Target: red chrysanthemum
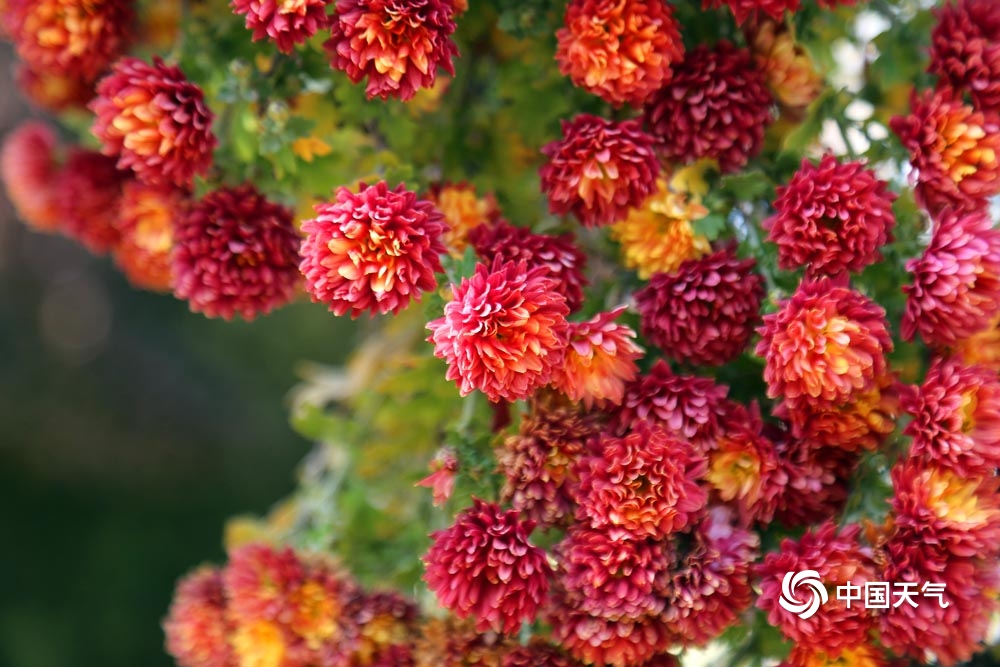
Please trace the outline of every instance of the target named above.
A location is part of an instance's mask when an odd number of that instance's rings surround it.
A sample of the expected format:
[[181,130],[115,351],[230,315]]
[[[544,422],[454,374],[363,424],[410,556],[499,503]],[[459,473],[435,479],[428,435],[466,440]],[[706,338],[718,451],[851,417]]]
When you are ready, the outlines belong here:
[[948,209],[938,219],[929,245],[922,256],[908,261],[905,268],[914,275],[913,284],[902,287],[907,296],[906,308],[901,321],[903,339],[912,340],[917,333],[930,346],[947,347],[988,328],[1000,310],[1000,230],[995,229],[987,211],[958,212]]
[[879,248],[892,240],[891,231],[895,224],[892,203],[896,198],[862,161],[842,162],[827,153],[816,166],[806,159],[787,185],[778,188],[774,206],[776,213],[761,225],[769,232],[769,240],[778,245],[779,266],[787,270],[805,268],[811,275],[836,274],[842,271],[857,272],[882,258]]
[[823,447],[812,441],[795,438],[787,438],[776,443],[779,460],[786,473],[788,480],[778,506],[776,519],[785,526],[808,526],[836,516],[844,509],[849,493],[849,482],[858,464],[860,454],[837,447]]
[[649,341],[656,345],[669,357],[679,362],[710,365],[722,365],[740,355],[747,346],[760,319],[759,310],[765,292],[763,278],[753,270],[757,262],[752,258],[740,260],[732,249],[726,248],[706,257],[684,262],[675,273],[655,273],[647,285],[634,294],[641,319],[640,330]]
[[608,225],[625,219],[631,208],[640,206],[656,189],[659,166],[654,150],[654,138],[642,131],[638,121],[611,121],[588,114],[580,114],[570,122],[562,121],[563,140],[552,141],[541,150],[549,158],[540,170],[541,188],[548,198],[550,212],[557,215],[574,214],[584,226]]
[[1000,111],[1000,5],[990,0],[958,0],[933,10],[937,23],[931,33],[930,61],[928,70],[941,78],[941,82],[959,91],[968,93],[979,109]]
[[858,292],[825,278],[802,282],[792,297],[783,301],[778,312],[764,316],[764,325],[757,330],[763,336],[756,348],[756,353],[765,359],[764,380],[768,383],[767,395],[772,398],[782,397],[789,402],[801,401],[820,405],[848,403],[854,396],[871,389],[887,370],[885,355],[894,348],[886,325],[884,309]]
[[431,186],[427,194],[427,199],[439,209],[443,215],[447,228],[443,236],[443,242],[452,255],[460,257],[471,241],[472,232],[482,225],[491,226],[501,222],[501,213],[494,195],[490,193],[480,197],[474,187],[468,183],[436,183]]
[[671,65],[683,58],[683,44],[671,4],[655,0],[571,0],[566,9],[564,24],[556,33],[558,42],[556,57],[561,72],[571,78],[572,82],[617,107],[625,103],[640,105],[671,78]]
[[238,314],[249,321],[291,301],[299,280],[298,255],[299,236],[293,224],[291,210],[269,201],[250,184],[235,188],[222,188],[211,192],[193,206],[177,227],[173,257],[174,293],[178,298],[188,300],[191,310],[227,320]]
[[537,389],[549,383],[553,372],[563,361],[566,345],[568,308],[556,282],[540,267],[529,270],[524,261],[502,263],[498,257],[491,268],[480,262],[473,276],[462,280],[460,286],[452,286],[453,298],[445,307],[444,316],[427,324],[432,333],[428,340],[435,344],[435,356],[448,361],[447,379],[455,381],[463,397],[476,389],[484,392],[491,401],[527,399]]
[[891,118],[890,126],[910,154],[910,161],[915,170],[916,193],[932,214],[947,206],[956,206],[968,209],[980,207],[985,199],[1000,192],[1000,118],[997,111],[978,111],[956,99],[951,91],[939,90],[912,94],[910,115]]
[[383,180],[372,186],[361,183],[357,195],[344,187],[337,188],[335,201],[315,206],[317,217],[303,222],[301,229],[306,235],[302,242],[300,271],[306,277],[306,286],[314,302],[326,304],[336,315],[350,314],[353,319],[364,313],[396,313],[437,285],[435,273],[442,270],[440,255],[447,251],[441,239],[445,227],[443,215],[430,202],[420,199],[401,184],[391,191]]
[[664,617],[668,625],[685,645],[700,646],[717,637],[726,629],[737,622],[741,614],[752,604],[751,567],[758,554],[759,538],[757,534],[735,525],[734,516],[725,508],[713,508],[694,533],[693,545],[672,575],[671,590]]
[[703,8],[720,7],[724,4],[728,5],[733,14],[737,24],[744,24],[749,17],[765,13],[777,21],[782,21],[786,9],[789,13],[799,10],[800,0],[703,0]]
[[524,621],[533,621],[547,596],[551,571],[544,551],[529,542],[528,536],[535,524],[532,520],[521,521],[516,510],[503,511],[498,505],[475,499],[473,506],[460,513],[451,528],[432,534],[433,543],[423,560],[426,567],[424,579],[443,607],[452,611],[461,618],[474,617],[478,631],[516,632]]
[[539,639],[534,639],[525,646],[517,646],[505,655],[500,667],[583,667],[576,660],[566,655],[559,649]]
[[163,623],[166,640],[166,650],[176,661],[179,667],[235,667],[235,660],[228,640],[231,629],[226,617],[226,604],[221,573],[216,569],[204,567],[190,573],[179,582],[167,617]]
[[253,31],[253,41],[270,37],[280,51],[287,54],[294,50],[295,45],[303,43],[315,34],[321,28],[326,26],[328,21],[326,11],[329,0],[230,0],[230,5],[236,14],[245,17],[246,28]]
[[60,198],[56,186],[58,167],[55,156],[57,142],[55,134],[49,126],[37,121],[27,121],[19,126],[6,137],[0,150],[0,177],[6,189],[7,194],[19,217],[30,226],[41,231],[54,231],[60,227],[62,220],[60,213]]
[[634,423],[644,420],[661,424],[679,436],[689,440],[700,451],[704,452],[715,446],[714,442],[719,430],[720,420],[726,413],[728,387],[716,383],[711,378],[675,375],[666,362],[661,359],[655,362],[647,374],[638,378],[627,386],[623,399],[613,418],[615,432],[622,433]]
[[527,228],[514,226],[499,219],[495,224],[481,225],[472,230],[467,237],[477,253],[487,264],[491,264],[499,257],[503,262],[524,260],[529,268],[543,267],[550,277],[558,281],[558,289],[565,297],[571,313],[577,311],[584,302],[583,288],[588,283],[584,273],[587,257],[576,244],[572,232],[558,235],[536,234]]
[[116,168],[114,159],[93,151],[78,148],[72,150],[61,170],[56,185],[60,206],[61,228],[67,235],[81,243],[93,253],[102,254],[114,250],[120,240],[119,223],[123,187],[128,175]]
[[71,75],[54,73],[47,71],[36,71],[22,63],[16,69],[16,81],[19,88],[31,103],[48,111],[59,112],[75,108],[84,108],[95,95],[95,80],[84,80]]
[[204,174],[210,166],[217,141],[211,129],[214,116],[204,103],[202,89],[188,80],[179,68],[166,65],[160,58],[155,58],[152,65],[135,58],[124,58],[117,63],[112,72],[98,83],[96,98],[89,104],[96,117],[91,131],[102,141],[104,154],[118,157],[118,168],[133,170],[139,180],[152,184],[172,184],[183,187],[191,186],[195,175]]
[[323,44],[332,66],[346,72],[352,82],[358,83],[367,76],[366,93],[369,99],[377,96],[383,99],[393,96],[405,100],[410,100],[419,89],[433,87],[439,66],[454,77],[453,58],[459,53],[451,37],[456,27],[453,17],[456,6],[449,0],[337,0],[335,13],[331,20],[331,37]]
[[[812,570],[818,574],[820,585],[835,593],[838,586],[850,584],[863,589],[866,582],[878,581],[871,550],[859,544],[860,525],[852,524],[838,532],[835,524],[829,521],[806,533],[796,542],[787,538],[781,541],[780,551],[769,553],[756,569],[762,580],[757,606],[767,613],[768,623],[779,628],[784,635],[803,646],[836,654],[845,648],[856,646],[864,641],[872,625],[872,616],[859,600],[849,601],[833,594],[810,616],[804,619],[779,604],[786,574]],[[801,584],[792,592],[798,601],[806,601],[810,595],[819,595],[810,585]]]
[[229,562],[223,574],[226,595],[228,602],[228,617],[236,624],[248,624],[259,620],[287,622],[291,614],[293,595],[305,581],[305,566],[294,551],[290,548],[277,549],[264,543],[252,543],[235,549],[230,555]]
[[120,239],[114,251],[115,262],[132,285],[141,289],[165,292],[171,291],[173,284],[171,253],[173,248],[176,225],[186,212],[189,196],[185,191],[173,187],[153,186],[132,180],[124,184],[118,224]]
[[697,483],[706,471],[706,459],[688,443],[663,426],[639,420],[626,436],[601,435],[593,454],[579,463],[580,477],[577,518],[595,527],[621,527],[641,537],[662,538],[691,525],[703,510],[707,497],[706,491]]
[[351,620],[352,635],[347,643],[349,647],[347,667],[408,667],[412,665],[412,644],[416,638],[418,609],[415,603],[394,592],[379,591],[357,595],[343,611],[345,617]]
[[5,10],[6,26],[20,58],[35,72],[45,72],[88,82],[92,82],[126,50],[135,24],[135,3],[130,0],[8,0]]
[[766,126],[772,121],[771,108],[773,101],[762,73],[755,68],[751,53],[722,39],[712,48],[702,45],[688,52],[682,62],[676,66],[671,81],[648,101],[645,110],[646,124],[656,138],[658,151],[669,161],[687,163],[703,158],[714,158],[724,173],[737,171],[761,150]]

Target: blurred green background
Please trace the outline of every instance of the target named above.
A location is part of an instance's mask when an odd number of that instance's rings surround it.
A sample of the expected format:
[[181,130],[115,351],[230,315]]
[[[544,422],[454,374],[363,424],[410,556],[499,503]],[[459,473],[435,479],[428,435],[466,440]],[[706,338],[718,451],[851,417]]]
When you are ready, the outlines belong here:
[[[353,342],[347,323],[303,301],[253,323],[213,321],[188,312],[186,305],[169,297],[133,291],[106,259],[96,259],[66,239],[32,233],[15,220],[9,202],[0,195],[0,507],[0,665],[7,667],[160,667],[174,664],[164,653],[160,627],[177,577],[204,560],[221,561],[224,519],[239,513],[260,513],[293,489],[295,468],[310,446],[288,428],[285,396],[296,381],[294,366],[302,359],[337,364]],[[14,95],[9,44],[0,46],[0,108],[0,137],[31,112]]]

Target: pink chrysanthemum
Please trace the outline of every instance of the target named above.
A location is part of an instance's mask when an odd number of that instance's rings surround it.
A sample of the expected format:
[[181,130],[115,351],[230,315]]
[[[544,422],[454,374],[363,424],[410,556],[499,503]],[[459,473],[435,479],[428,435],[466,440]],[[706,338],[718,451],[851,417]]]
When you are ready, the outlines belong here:
[[371,186],[362,183],[357,194],[344,187],[337,188],[336,201],[315,206],[317,217],[304,222],[300,269],[306,280],[306,286],[314,302],[326,304],[337,315],[350,314],[353,319],[364,313],[397,313],[424,292],[436,287],[435,273],[442,271],[440,255],[447,251],[441,239],[445,227],[443,216],[430,202],[420,199],[401,184],[391,191],[383,180]]
[[731,249],[724,249],[703,258],[684,262],[676,272],[654,274],[649,283],[634,294],[641,319],[641,331],[648,340],[659,347],[667,356],[680,362],[710,365],[722,365],[740,355],[746,347],[760,319],[759,311],[764,292],[763,278],[753,270],[757,262],[752,258],[740,260]]
[[226,616],[226,604],[221,573],[216,569],[204,567],[190,573],[179,582],[167,617],[163,623],[166,640],[166,650],[176,661],[179,667],[231,667],[235,664],[228,638],[231,628]]
[[326,8],[330,0],[230,0],[230,5],[236,14],[245,17],[246,28],[253,31],[253,41],[268,37],[274,41],[279,51],[288,54],[294,50],[295,45],[303,43],[328,23]]
[[124,58],[117,63],[110,74],[97,85],[97,97],[89,104],[96,116],[91,132],[103,143],[104,154],[118,157],[118,168],[133,170],[139,180],[152,184],[172,184],[182,187],[191,186],[195,175],[206,173],[212,162],[212,154],[217,142],[211,128],[214,116],[204,103],[202,89],[188,80],[179,68],[166,65],[160,58],[155,58],[152,65],[135,58]]
[[580,479],[577,518],[595,527],[621,527],[640,537],[663,538],[692,524],[703,510],[707,497],[706,492],[698,483],[706,470],[706,459],[688,443],[663,426],[639,420],[627,435],[620,438],[605,434],[600,437],[595,453],[579,463]]
[[235,188],[222,188],[211,192],[194,205],[177,227],[173,257],[174,293],[178,298],[187,300],[192,311],[229,320],[237,314],[248,321],[292,301],[300,276],[297,268],[299,237],[293,224],[291,211],[283,206],[270,202],[250,184]]
[[516,510],[503,511],[498,505],[475,499],[473,506],[460,513],[451,528],[433,533],[433,543],[423,560],[426,567],[425,580],[442,605],[462,618],[474,617],[478,631],[516,632],[524,621],[533,621],[547,596],[551,571],[544,551],[528,542],[528,536],[535,524],[532,520],[521,521]]
[[825,278],[804,281],[791,298],[783,301],[778,312],[764,316],[764,325],[757,330],[763,336],[756,348],[756,353],[765,359],[764,380],[768,383],[767,395],[772,398],[782,397],[789,402],[802,401],[815,404],[842,404],[850,401],[852,397],[871,388],[886,372],[886,355],[893,347],[882,308],[858,292]]
[[671,77],[671,65],[683,58],[683,45],[672,7],[669,3],[652,0],[571,0],[566,9],[564,24],[556,33],[558,42],[556,57],[561,72],[569,77],[576,86],[583,88],[616,106],[626,103],[641,105]]
[[787,185],[779,187],[774,205],[775,215],[765,220],[762,226],[769,232],[769,240],[778,245],[779,266],[789,271],[804,267],[812,275],[838,273],[842,271],[856,272],[881,259],[880,247],[892,240],[891,231],[895,224],[892,203],[896,198],[863,162],[842,162],[827,153],[816,166],[804,158],[800,168]]
[[433,505],[438,506],[444,505],[452,495],[459,466],[459,462],[452,448],[448,447],[440,449],[430,464],[431,474],[415,484],[415,485],[432,489]]
[[469,232],[469,241],[486,264],[491,264],[499,257],[503,262],[524,260],[529,268],[543,267],[549,275],[559,283],[558,289],[565,297],[571,313],[577,311],[584,302],[583,288],[588,283],[584,273],[587,257],[576,244],[572,232],[558,235],[536,234],[527,228],[514,226],[500,219],[493,224],[480,225]]
[[58,167],[55,157],[57,142],[55,134],[49,126],[37,121],[27,121],[7,135],[0,150],[0,177],[6,189],[7,194],[19,217],[30,226],[41,231],[56,231],[63,221],[60,214],[60,199],[56,186]]
[[734,516],[725,508],[713,508],[695,531],[693,546],[672,574],[671,591],[664,617],[670,628],[679,635],[682,644],[700,646],[715,638],[738,621],[740,615],[750,607],[754,596],[751,581],[751,567],[758,555],[759,539],[757,534],[735,525]]
[[[806,533],[796,542],[788,538],[781,541],[780,551],[769,553],[756,570],[762,581],[757,606],[767,613],[768,623],[779,628],[784,635],[801,645],[835,654],[864,641],[872,625],[872,616],[857,599],[851,603],[833,594],[807,619],[779,605],[786,574],[812,570],[817,573],[822,586],[835,593],[837,587],[849,584],[863,588],[865,583],[879,581],[870,549],[859,544],[860,526],[851,524],[838,532],[835,524],[829,521]],[[793,592],[798,600],[808,600],[808,595],[818,595],[811,586],[800,584]]]
[[642,131],[637,121],[611,121],[588,114],[580,114],[570,122],[562,121],[563,139],[549,143],[541,151],[549,158],[540,170],[541,188],[548,198],[550,212],[557,215],[574,214],[584,226],[608,225],[625,219],[630,209],[641,205],[656,189],[659,166],[654,150],[654,138]]
[[801,0],[703,0],[703,8],[720,7],[724,4],[728,5],[733,14],[737,24],[743,24],[752,16],[765,13],[777,21],[782,21],[785,11],[792,12],[798,11]]
[[1000,230],[995,230],[987,211],[959,212],[948,210],[940,216],[929,245],[922,256],[907,262],[906,269],[914,275],[913,284],[902,287],[907,296],[906,309],[902,317],[901,330],[904,339],[912,340],[917,332],[929,346],[948,347],[989,327],[995,315],[1000,314]]
[[456,382],[463,397],[476,389],[484,392],[491,401],[527,399],[537,389],[549,383],[553,372],[562,362],[565,355],[568,308],[556,282],[540,267],[529,270],[524,261],[502,263],[498,257],[491,267],[479,263],[472,277],[463,279],[460,285],[452,286],[453,298],[445,307],[444,316],[429,323],[427,327],[432,333],[428,340],[435,344],[435,356],[448,361],[447,378]]
[[323,44],[333,67],[345,71],[352,82],[358,83],[367,76],[366,93],[369,99],[378,96],[384,100],[391,96],[409,101],[420,88],[430,88],[435,84],[438,66],[454,77],[453,57],[458,55],[457,47],[450,37],[457,27],[453,19],[456,6],[449,0],[338,0],[331,24],[331,37]]
[[648,101],[645,110],[645,121],[657,141],[657,149],[670,162],[690,163],[702,158],[714,158],[724,173],[737,171],[762,149],[765,128],[772,121],[771,108],[773,101],[762,73],[755,68],[751,53],[722,39],[712,48],[702,45],[687,53],[683,62],[676,66],[672,80]]
[[176,225],[186,212],[190,196],[184,191],[173,187],[153,186],[132,180],[124,183],[118,224],[120,239],[115,249],[114,260],[131,284],[137,288],[165,292],[171,291],[173,286],[172,254]]
[[937,22],[931,33],[931,42],[929,71],[940,76],[941,82],[961,92],[967,92],[979,109],[1000,111],[1000,6],[991,0],[959,0],[947,3],[933,11]]
[[815,524],[838,515],[844,509],[849,493],[849,482],[859,460],[859,453],[846,451],[838,447],[822,447],[811,441],[797,438],[787,438],[776,443],[779,460],[786,473],[788,480],[778,504],[776,519],[785,526],[806,526]]
[[60,206],[61,228],[67,235],[81,243],[94,254],[104,254],[115,249],[120,240],[119,221],[123,187],[128,175],[116,168],[114,159],[93,151],[77,148],[72,150],[61,170],[56,185]]
[[912,94],[910,115],[894,117],[889,124],[910,154],[910,161],[915,170],[916,191],[923,204],[934,214],[948,205],[968,209],[978,208],[986,198],[1000,193],[1000,118],[997,111],[978,111],[956,99],[953,92],[943,90]]

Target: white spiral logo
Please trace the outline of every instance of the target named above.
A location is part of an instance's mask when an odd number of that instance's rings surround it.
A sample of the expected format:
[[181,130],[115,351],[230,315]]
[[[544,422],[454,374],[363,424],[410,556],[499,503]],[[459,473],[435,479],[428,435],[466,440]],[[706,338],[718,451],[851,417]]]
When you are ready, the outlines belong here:
[[[817,612],[820,606],[828,601],[828,593],[819,576],[818,572],[814,570],[807,570],[799,572],[789,572],[784,576],[782,584],[782,594],[778,603],[787,611],[797,614],[804,620],[809,618]],[[793,593],[800,584],[805,584],[812,589],[812,596],[807,602],[800,602]]]

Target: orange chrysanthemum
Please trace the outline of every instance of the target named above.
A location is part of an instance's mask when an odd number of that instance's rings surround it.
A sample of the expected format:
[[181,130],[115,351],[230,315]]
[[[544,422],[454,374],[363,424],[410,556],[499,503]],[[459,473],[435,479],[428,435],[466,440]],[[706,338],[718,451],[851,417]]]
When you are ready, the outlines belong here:
[[442,241],[453,256],[460,257],[469,243],[469,232],[483,224],[494,224],[500,220],[500,211],[493,193],[480,197],[472,184],[463,183],[440,183],[432,185],[426,198],[441,211],[448,226],[442,237]]
[[801,109],[809,105],[820,93],[824,86],[824,78],[818,71],[808,52],[796,42],[794,36],[785,24],[780,24],[772,19],[764,19],[752,24],[747,30],[748,42],[757,67],[764,73],[767,84],[779,104],[794,109]]
[[799,645],[795,646],[789,656],[779,667],[886,667],[889,663],[883,651],[872,644],[867,642],[852,646],[846,647],[839,652],[829,653],[823,650],[813,649]]
[[228,640],[232,629],[226,617],[226,604],[221,573],[216,569],[203,567],[185,576],[179,583],[167,617],[163,623],[166,640],[166,650],[176,660],[179,667],[233,667],[234,657]]
[[960,357],[967,363],[982,366],[1000,374],[1000,316],[996,316],[991,321],[989,325],[981,331],[956,342],[952,349],[956,355]]
[[83,108],[95,95],[95,81],[87,81],[71,75],[42,71],[36,71],[21,63],[16,72],[16,81],[19,88],[32,103],[48,111],[59,112],[74,108]]
[[174,231],[180,217],[184,214],[189,198],[185,191],[171,187],[153,186],[130,180],[124,185],[118,225],[121,236],[114,253],[115,262],[132,284],[138,288],[163,292],[171,291],[173,285],[171,259],[171,254],[174,244]]

